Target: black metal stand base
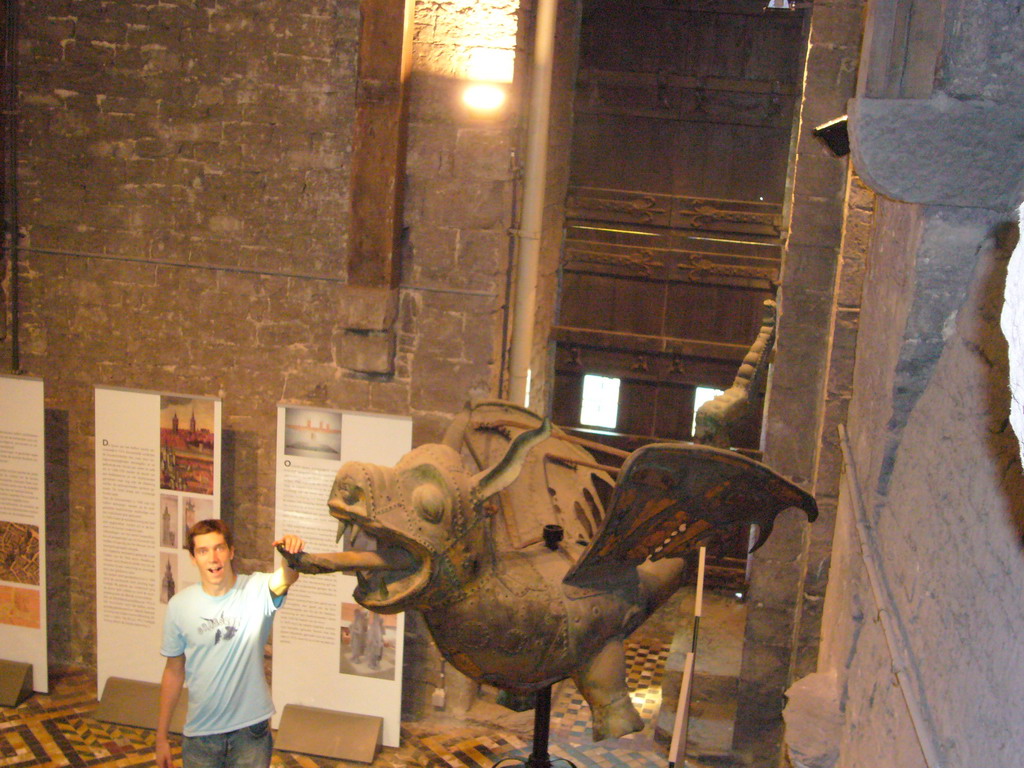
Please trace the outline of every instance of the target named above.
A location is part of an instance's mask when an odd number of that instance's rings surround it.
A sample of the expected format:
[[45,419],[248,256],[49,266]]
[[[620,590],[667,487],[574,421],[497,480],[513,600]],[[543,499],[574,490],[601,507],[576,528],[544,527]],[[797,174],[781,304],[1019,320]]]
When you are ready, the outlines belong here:
[[[516,758],[504,758],[495,763],[491,768],[497,768],[502,765],[517,763],[530,768],[552,768],[552,763],[548,751],[551,707],[551,686],[548,686],[536,693],[533,745],[533,750],[528,759]],[[576,768],[575,764],[564,758],[556,758],[557,762]]]

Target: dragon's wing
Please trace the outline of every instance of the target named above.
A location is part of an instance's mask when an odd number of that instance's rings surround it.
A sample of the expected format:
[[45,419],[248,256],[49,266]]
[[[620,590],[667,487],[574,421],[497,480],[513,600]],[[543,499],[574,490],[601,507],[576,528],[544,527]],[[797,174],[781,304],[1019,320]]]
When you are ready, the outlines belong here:
[[755,548],[767,538],[778,514],[789,507],[799,507],[813,521],[817,515],[817,506],[812,496],[763,465],[734,452],[695,444],[652,444],[634,451],[622,466],[602,529],[565,579],[578,584],[591,581],[612,570],[634,567],[647,560],[681,555],[741,522],[760,525],[760,537]]
[[[567,542],[592,541],[604,519],[603,493],[605,497],[613,482],[608,473],[600,469],[593,455],[582,447],[566,439],[565,432],[553,426],[551,436],[532,449],[527,456],[517,480],[499,494],[500,509],[509,546],[518,549],[541,541],[544,525],[555,524],[562,526]],[[484,400],[473,403],[451,423],[443,442],[456,450],[466,449],[480,470],[490,467],[505,454],[511,441],[520,434],[541,425],[541,417],[524,408],[501,400]]]

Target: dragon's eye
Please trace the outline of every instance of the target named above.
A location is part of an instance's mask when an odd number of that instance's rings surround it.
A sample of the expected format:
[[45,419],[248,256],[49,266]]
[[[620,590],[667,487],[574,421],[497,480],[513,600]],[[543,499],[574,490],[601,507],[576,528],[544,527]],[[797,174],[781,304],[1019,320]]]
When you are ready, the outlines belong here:
[[447,500],[443,490],[433,483],[424,483],[417,486],[412,493],[412,502],[419,515],[425,520],[431,523],[437,523],[442,520],[447,506]]
[[363,494],[362,489],[350,479],[346,479],[338,484],[337,491],[344,503],[348,505],[354,505],[358,503],[362,500]]

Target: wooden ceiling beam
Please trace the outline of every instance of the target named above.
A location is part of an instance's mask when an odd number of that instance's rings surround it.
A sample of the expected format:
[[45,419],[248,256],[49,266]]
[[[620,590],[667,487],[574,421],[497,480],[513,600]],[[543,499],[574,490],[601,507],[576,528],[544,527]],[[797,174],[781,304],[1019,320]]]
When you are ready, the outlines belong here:
[[411,65],[411,35],[414,0],[360,0],[361,21],[359,59],[355,101],[356,109],[352,147],[352,166],[350,188],[351,212],[348,273],[349,285],[396,288],[400,280],[399,247],[403,222],[402,210],[408,114],[406,89]]
[[581,68],[577,77],[578,85],[599,85],[634,86],[640,88],[649,88],[661,86],[683,89],[769,95],[797,96],[800,91],[800,83],[789,83],[778,81],[717,77],[704,77],[688,76],[662,72],[632,72],[592,68]]

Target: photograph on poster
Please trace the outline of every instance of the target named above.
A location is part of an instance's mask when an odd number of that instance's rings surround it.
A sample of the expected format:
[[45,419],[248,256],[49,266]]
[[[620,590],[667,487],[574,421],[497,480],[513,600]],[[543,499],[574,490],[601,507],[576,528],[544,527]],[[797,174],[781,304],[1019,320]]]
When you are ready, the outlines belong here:
[[395,648],[397,620],[396,615],[384,615],[372,612],[355,603],[343,602],[341,606],[341,644],[339,673],[388,680],[395,680]]
[[40,593],[36,590],[5,586],[0,586],[0,624],[5,624],[35,629],[39,629],[41,625],[41,612]]
[[205,399],[165,395],[160,396],[160,488],[166,490],[184,491],[212,496],[214,490],[215,416],[215,401]]
[[341,453],[341,427],[342,413],[295,407],[286,407],[285,415],[284,455],[340,461]]
[[182,549],[188,549],[188,531],[197,522],[215,517],[213,501],[211,498],[181,496],[184,509],[184,514],[182,520],[182,526],[181,545]]
[[160,498],[160,547],[171,548],[176,547],[178,528],[179,509],[178,504],[180,499],[177,495],[161,493]]
[[160,602],[165,604],[169,602],[170,598],[174,596],[178,590],[178,558],[176,554],[162,553],[160,555],[160,568],[159,591]]
[[23,584],[40,585],[40,564],[39,528],[34,525],[0,521],[0,580]]

